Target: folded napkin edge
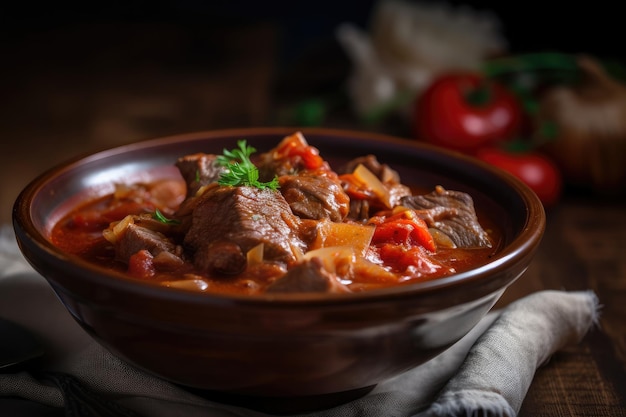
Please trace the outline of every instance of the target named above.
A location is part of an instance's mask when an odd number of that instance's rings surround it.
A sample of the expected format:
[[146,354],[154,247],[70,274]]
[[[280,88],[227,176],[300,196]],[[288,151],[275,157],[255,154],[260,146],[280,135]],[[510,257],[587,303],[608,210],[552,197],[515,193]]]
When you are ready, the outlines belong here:
[[470,389],[443,393],[428,409],[411,417],[436,417],[468,415],[468,410],[472,410],[473,415],[483,415],[497,417],[513,417],[517,414],[507,400],[500,393]]

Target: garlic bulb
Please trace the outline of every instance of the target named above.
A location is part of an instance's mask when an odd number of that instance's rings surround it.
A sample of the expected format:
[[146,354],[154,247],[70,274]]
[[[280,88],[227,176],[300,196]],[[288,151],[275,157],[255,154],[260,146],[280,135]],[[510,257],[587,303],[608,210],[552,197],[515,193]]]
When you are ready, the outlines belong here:
[[443,3],[430,4],[403,0],[381,0],[374,7],[369,30],[365,31],[350,23],[342,23],[336,30],[337,39],[353,65],[347,87],[355,112],[366,119],[374,116],[388,107],[408,117],[414,97],[426,87],[438,73],[454,70],[479,70],[486,58],[506,52],[509,44],[500,32],[500,21],[496,15],[488,11],[478,11],[465,6],[454,7]]
[[575,85],[558,85],[552,87],[542,95],[538,115],[539,126],[552,126],[556,128],[555,135],[545,147],[559,165],[566,181],[572,185],[589,186],[598,191],[616,193],[626,190],[626,86],[609,76],[601,65],[593,58],[586,56],[580,56],[577,62],[583,76],[582,81]]

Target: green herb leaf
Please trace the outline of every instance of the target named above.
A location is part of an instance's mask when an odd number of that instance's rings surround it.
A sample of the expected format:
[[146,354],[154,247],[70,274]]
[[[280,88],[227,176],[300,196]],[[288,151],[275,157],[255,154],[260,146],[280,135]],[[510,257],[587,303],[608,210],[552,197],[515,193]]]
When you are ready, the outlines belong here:
[[223,173],[218,180],[218,184],[224,186],[250,186],[262,189],[268,188],[274,190],[278,189],[279,185],[277,177],[268,182],[258,182],[259,174],[257,167],[251,162],[250,157],[256,150],[253,146],[248,146],[245,140],[241,140],[237,142],[238,148],[231,150],[224,149],[223,154],[217,157],[217,164],[228,169]]
[[162,223],[170,225],[175,225],[180,224],[180,221],[176,219],[169,219],[164,216],[162,212],[157,208],[153,214],[153,216],[152,214],[153,219],[157,220]]

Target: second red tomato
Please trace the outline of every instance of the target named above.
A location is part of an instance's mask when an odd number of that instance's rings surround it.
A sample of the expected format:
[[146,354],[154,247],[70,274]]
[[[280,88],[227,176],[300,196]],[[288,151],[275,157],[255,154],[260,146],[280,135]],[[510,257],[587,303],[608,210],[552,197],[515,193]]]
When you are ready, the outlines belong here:
[[510,139],[517,135],[522,123],[522,110],[515,96],[501,84],[475,73],[452,73],[440,76],[431,83],[416,101],[414,116],[414,129],[417,138],[437,145],[462,151],[475,149],[488,144]]
[[476,157],[490,164],[506,171],[512,174],[520,179],[534,191],[546,207],[554,205],[559,201],[562,190],[562,178],[559,170],[552,160],[540,153],[531,151],[521,152],[508,152],[502,149],[491,147],[478,150]]

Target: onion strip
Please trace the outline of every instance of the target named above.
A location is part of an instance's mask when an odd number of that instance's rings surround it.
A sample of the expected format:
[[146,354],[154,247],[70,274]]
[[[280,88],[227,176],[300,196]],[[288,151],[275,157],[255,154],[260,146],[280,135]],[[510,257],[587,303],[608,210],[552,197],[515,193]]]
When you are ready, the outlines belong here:
[[373,174],[370,170],[360,163],[353,172],[353,175],[360,181],[372,190],[374,193],[382,202],[387,208],[392,208],[390,200],[390,194],[388,189],[377,176]]

